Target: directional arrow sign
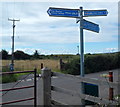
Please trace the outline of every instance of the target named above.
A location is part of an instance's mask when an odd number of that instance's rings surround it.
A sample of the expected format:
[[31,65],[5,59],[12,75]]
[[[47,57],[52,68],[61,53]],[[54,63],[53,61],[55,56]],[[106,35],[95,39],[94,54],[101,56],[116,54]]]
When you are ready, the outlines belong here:
[[93,16],[107,16],[108,13],[107,10],[84,10],[84,16],[83,14],[84,17]]
[[95,24],[89,21],[85,20],[83,20],[83,29],[89,30],[95,32],[99,33],[99,25],[97,24]]
[[56,8],[50,7],[47,12],[49,15],[50,16],[61,17],[65,17],[78,18],[79,16],[79,9],[70,9],[60,8]]

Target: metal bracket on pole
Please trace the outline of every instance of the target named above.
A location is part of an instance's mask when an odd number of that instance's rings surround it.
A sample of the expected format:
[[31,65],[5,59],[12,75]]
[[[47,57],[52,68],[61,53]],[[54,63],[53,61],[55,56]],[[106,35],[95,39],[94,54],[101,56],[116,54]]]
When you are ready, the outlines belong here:
[[76,18],[76,22],[77,24],[80,20],[80,18]]

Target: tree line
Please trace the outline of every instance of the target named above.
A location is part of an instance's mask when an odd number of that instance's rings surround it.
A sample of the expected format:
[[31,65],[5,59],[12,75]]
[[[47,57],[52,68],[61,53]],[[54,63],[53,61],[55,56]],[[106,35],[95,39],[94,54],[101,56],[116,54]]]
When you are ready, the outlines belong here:
[[[79,75],[80,73],[80,55],[76,54],[78,55],[73,55],[67,54],[69,55],[65,54],[57,55],[50,54],[52,55],[43,55],[39,54],[39,53],[36,49],[35,52],[31,55],[28,54],[18,50],[15,52],[14,53],[14,59],[17,60],[25,60],[42,59],[55,59],[53,60],[57,59],[58,60],[63,59],[62,68],[62,72],[65,73],[75,75]],[[114,53],[110,53],[94,54],[85,54],[85,59],[84,57],[85,62],[84,65],[86,75],[88,73],[92,73],[102,71],[116,69],[120,68],[120,52],[116,52]],[[9,54],[8,53],[6,50],[2,50],[0,53],[0,56],[2,56],[2,59],[6,60],[10,60],[11,59],[11,55]],[[64,62],[65,60],[65,64]]]
[[[34,51],[33,55],[30,55],[22,51],[18,50],[13,53],[14,55],[14,59],[18,60],[22,60],[33,59],[39,59],[40,57],[38,52],[36,49],[35,52]],[[8,53],[9,52],[3,49],[2,50],[0,53],[0,55],[2,59],[7,60],[11,59],[12,55]]]
[[[71,54],[67,55],[62,54],[60,55],[53,55],[55,54],[48,55],[40,54],[36,49],[35,52],[31,55],[30,55],[22,51],[18,50],[14,52],[14,59],[17,60],[26,60],[39,59],[56,59],[57,60],[61,58],[64,59],[68,59],[73,57],[76,55],[69,55]],[[8,60],[12,59],[11,58],[11,54],[7,53],[9,52],[3,49],[0,53],[1,59]]]

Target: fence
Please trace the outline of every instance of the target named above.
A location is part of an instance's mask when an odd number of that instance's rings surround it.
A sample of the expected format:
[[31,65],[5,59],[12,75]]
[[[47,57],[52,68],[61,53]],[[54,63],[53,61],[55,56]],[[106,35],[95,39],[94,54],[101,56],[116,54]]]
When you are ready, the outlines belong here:
[[[75,78],[79,80],[81,82],[85,82],[95,84],[99,86],[103,85],[108,86],[108,82],[105,81],[92,79],[84,77],[77,77],[72,75],[59,73],[55,72],[51,72],[51,70],[46,68],[43,68],[42,70],[43,86],[43,105],[67,105],[63,103],[65,102],[63,102],[61,103],[57,101],[54,99],[52,99],[51,92],[54,91],[55,91],[66,94],[73,96],[77,96],[78,98],[80,95],[81,99],[82,99],[94,102],[101,105],[118,105],[118,101],[111,100],[103,98],[93,96],[81,93],[79,93],[69,90],[64,89],[59,87],[53,86],[51,86],[51,76],[59,76],[66,77],[72,79],[72,78],[74,79]],[[118,83],[109,82],[109,86],[112,88],[118,88]]]
[[23,99],[11,101],[2,103],[0,105],[4,105],[14,103],[21,102],[29,100],[34,100],[34,107],[36,107],[37,103],[37,84],[36,75],[37,69],[32,70],[34,71],[22,71],[8,72],[4,72],[0,73],[0,75],[10,75],[20,73],[34,73],[34,85],[21,87],[16,88],[4,89],[0,90],[0,92],[7,91],[11,91],[23,89],[34,88],[34,97]]

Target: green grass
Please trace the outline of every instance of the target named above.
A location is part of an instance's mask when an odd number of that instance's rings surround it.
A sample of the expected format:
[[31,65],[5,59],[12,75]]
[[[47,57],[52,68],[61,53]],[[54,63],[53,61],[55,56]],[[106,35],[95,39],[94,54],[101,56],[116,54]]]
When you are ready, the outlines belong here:
[[56,70],[52,70],[52,72],[57,72],[61,73],[61,70],[59,69],[54,69]]
[[[1,76],[0,77],[0,83],[5,83],[16,82],[19,78],[19,77],[23,75],[29,74],[31,73],[19,73],[15,74],[9,74]],[[4,67],[3,69],[2,67],[2,72],[10,72],[9,68],[8,67]],[[37,74],[41,74],[41,71],[39,70],[37,70]],[[21,71],[19,69],[15,69],[15,71]],[[31,74],[33,74],[32,72]]]
[[[0,76],[0,83],[7,83],[12,82],[16,82],[18,77],[16,74],[10,74],[12,75],[7,74],[9,75],[4,75]],[[10,72],[9,68],[8,67],[4,67],[3,69],[2,67],[2,72]]]
[[12,75],[6,75],[2,76],[2,80],[0,77],[0,82],[5,83],[16,82],[17,80],[17,76],[14,74],[10,74]]

